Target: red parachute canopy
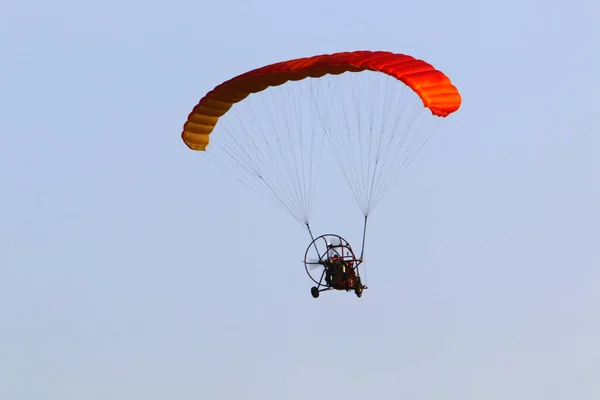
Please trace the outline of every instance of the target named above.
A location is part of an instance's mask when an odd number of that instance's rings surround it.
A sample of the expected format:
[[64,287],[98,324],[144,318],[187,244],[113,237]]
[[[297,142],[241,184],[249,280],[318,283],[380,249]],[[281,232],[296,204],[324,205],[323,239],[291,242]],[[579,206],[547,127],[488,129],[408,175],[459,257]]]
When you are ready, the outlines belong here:
[[301,58],[268,65],[242,74],[219,85],[204,96],[189,115],[182,134],[182,138],[186,145],[193,150],[204,151],[209,143],[209,135],[213,130],[218,121],[234,104],[239,102],[252,93],[257,93],[273,86],[281,85],[289,81],[299,81],[308,77],[319,78],[328,74],[336,75],[348,72],[358,72],[367,70],[380,72],[396,78],[412,89],[421,99],[424,106],[430,110],[433,115],[444,117],[457,110],[461,104],[461,97],[456,88],[447,76],[426,62],[407,55],[381,51],[355,51]]

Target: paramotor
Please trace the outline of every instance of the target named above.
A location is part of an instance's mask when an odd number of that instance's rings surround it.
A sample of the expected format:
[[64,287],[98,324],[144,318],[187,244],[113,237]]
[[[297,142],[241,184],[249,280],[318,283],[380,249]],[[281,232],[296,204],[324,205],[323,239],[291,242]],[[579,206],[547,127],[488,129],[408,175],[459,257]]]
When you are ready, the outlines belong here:
[[[274,200],[307,229],[312,239],[306,255],[313,247],[316,253],[311,255],[314,265],[305,260],[309,276],[319,285],[311,291],[316,298],[322,285],[325,289],[354,290],[359,297],[366,286],[361,283],[358,267],[363,261],[367,221],[369,215],[435,130],[442,119],[460,108],[461,96],[448,77],[428,63],[408,55],[379,51],[356,51],[312,56],[280,62],[249,71],[220,84],[202,98],[189,115],[180,137],[191,150],[206,152],[221,166],[238,178]],[[364,217],[362,249],[358,258],[346,240],[336,235],[340,245],[326,241],[333,238],[326,235],[315,238],[311,230],[310,219],[319,167],[325,142],[331,143],[330,150],[336,159]],[[316,246],[322,239],[326,242],[324,252],[320,253]],[[318,270],[319,280],[314,279],[308,264]],[[330,251],[341,252],[336,259]]]

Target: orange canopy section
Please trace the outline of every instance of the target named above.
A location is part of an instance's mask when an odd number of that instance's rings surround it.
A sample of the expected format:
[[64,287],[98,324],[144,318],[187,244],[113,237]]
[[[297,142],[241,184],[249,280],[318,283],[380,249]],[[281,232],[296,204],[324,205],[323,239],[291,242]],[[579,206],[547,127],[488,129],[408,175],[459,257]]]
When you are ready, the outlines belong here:
[[192,150],[204,151],[209,142],[209,136],[221,116],[225,114],[235,103],[239,102],[252,93],[257,93],[270,87],[280,85],[290,81],[302,80],[308,77],[317,78],[329,74],[341,74],[347,72],[358,72],[366,70],[377,71],[394,77],[408,86],[421,98],[425,107],[429,108],[434,115],[444,117],[457,110],[461,104],[461,96],[448,77],[429,64],[412,56],[381,51],[355,51],[301,58],[268,65],[245,73],[220,84],[202,98],[189,115],[182,134],[183,141]]

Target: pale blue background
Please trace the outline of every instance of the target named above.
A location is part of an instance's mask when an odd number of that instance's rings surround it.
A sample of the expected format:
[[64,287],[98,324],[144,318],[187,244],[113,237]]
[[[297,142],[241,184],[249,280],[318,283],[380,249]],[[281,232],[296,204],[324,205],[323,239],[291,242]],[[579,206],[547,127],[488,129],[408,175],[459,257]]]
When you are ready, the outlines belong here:
[[[318,399],[331,398],[538,400],[600,399],[600,122],[600,3],[593,0],[426,1],[237,1],[103,2],[3,0],[0,13],[0,400],[206,399]],[[310,283],[299,261],[309,238],[293,219],[183,145],[179,136],[185,117],[203,94],[225,79],[260,65],[295,57],[354,49],[377,49],[408,53],[432,62],[452,77],[464,96],[463,108],[445,124],[373,214],[367,260],[369,289],[360,301],[351,293],[328,293],[317,300],[310,297]],[[360,212],[348,201],[347,218],[321,213],[315,228],[319,233],[335,230],[354,239],[360,235]]]

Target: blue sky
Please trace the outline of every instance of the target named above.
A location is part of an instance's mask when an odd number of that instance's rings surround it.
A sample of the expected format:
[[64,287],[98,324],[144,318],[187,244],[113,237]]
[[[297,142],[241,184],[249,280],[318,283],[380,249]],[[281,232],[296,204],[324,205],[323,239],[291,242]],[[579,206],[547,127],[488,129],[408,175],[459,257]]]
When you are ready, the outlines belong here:
[[[600,359],[600,255],[600,167],[598,53],[600,4],[593,1],[475,1],[385,2],[321,1],[171,2],[163,4],[144,2],[7,2],[0,7],[0,185],[0,397],[8,399],[296,399],[329,397],[411,399],[591,399],[600,396],[597,370]],[[463,95],[463,108],[445,123],[375,211],[369,228],[368,289],[360,300],[350,293],[328,293],[315,301],[300,261],[308,236],[292,218],[185,146],[179,136],[188,113],[202,95],[220,82],[249,69],[285,59],[355,49],[391,50],[428,60],[451,76]],[[360,215],[351,201],[336,215],[322,214],[316,229],[360,236]]]

